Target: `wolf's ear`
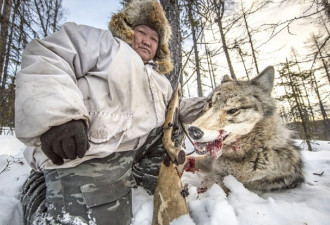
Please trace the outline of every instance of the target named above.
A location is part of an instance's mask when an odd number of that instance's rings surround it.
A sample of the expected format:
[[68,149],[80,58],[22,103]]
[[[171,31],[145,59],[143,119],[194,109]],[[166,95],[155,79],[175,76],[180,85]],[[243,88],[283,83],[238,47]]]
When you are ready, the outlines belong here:
[[232,80],[230,78],[229,75],[224,75],[224,77],[222,79],[221,83],[224,83]]
[[268,90],[269,95],[272,91],[274,84],[274,68],[273,66],[269,66],[263,70],[259,75],[252,80],[253,83],[255,83],[263,88],[263,89]]

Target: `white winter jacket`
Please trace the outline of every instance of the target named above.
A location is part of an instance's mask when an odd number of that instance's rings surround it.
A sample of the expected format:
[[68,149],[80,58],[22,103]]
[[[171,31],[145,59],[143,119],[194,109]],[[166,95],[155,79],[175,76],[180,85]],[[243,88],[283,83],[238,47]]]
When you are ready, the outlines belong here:
[[[72,167],[84,161],[94,158],[104,157],[116,151],[134,150],[140,147],[151,130],[156,127],[160,126],[164,123],[166,107],[172,94],[172,88],[166,77],[153,69],[150,64],[145,65],[139,55],[127,44],[121,40],[112,36],[112,32],[72,23],[65,23],[59,31],[41,40],[33,40],[26,48],[23,54],[22,67],[17,74],[16,98],[15,107],[16,113],[15,124],[17,137],[28,146],[24,153],[28,162],[34,169],[39,170],[55,168]],[[47,131],[50,127],[61,125],[72,120],[84,120],[89,127],[88,132],[89,141],[91,146],[82,159],[68,160],[61,166],[54,165],[41,150],[40,135]]]

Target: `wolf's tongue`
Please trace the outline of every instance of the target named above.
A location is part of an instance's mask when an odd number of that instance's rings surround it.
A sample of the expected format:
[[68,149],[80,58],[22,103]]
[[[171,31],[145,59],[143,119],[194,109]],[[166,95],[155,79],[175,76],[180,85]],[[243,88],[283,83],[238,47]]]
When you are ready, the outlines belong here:
[[220,157],[222,153],[223,141],[223,135],[224,131],[222,130],[220,130],[219,133],[219,139],[215,140],[216,141],[210,142],[208,143],[207,148],[210,152],[210,155],[214,158],[216,159]]

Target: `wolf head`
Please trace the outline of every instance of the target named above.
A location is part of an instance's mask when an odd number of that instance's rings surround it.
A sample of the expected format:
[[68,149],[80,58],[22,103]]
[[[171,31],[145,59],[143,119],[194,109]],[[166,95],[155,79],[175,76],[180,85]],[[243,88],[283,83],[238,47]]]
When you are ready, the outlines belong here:
[[226,155],[230,155],[237,154],[239,149],[239,140],[249,134],[256,126],[262,120],[273,115],[275,111],[275,102],[271,97],[274,81],[274,68],[269,66],[251,81],[236,81],[232,80],[227,76],[224,77],[220,86],[214,89],[209,98],[209,107],[206,112],[191,125],[188,129],[189,135],[195,142],[195,147],[198,153],[204,153],[209,152],[214,158],[218,158],[221,154]]

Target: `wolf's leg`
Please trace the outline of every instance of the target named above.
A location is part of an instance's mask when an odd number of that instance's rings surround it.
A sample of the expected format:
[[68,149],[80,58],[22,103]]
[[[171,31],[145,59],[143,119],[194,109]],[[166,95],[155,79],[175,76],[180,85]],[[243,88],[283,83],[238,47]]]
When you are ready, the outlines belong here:
[[196,169],[200,170],[201,172],[208,173],[212,171],[213,170],[212,167],[214,160],[211,156],[207,155],[203,156],[201,156],[195,157],[195,165]]
[[182,168],[179,168],[180,172],[188,172],[197,173],[198,175],[202,180],[199,187],[198,188],[198,193],[202,193],[206,191],[217,181],[214,179],[212,165],[214,161],[214,159],[210,157],[206,156],[198,156],[196,157],[186,157],[186,160]]
[[203,173],[204,177],[202,185],[206,187],[206,189],[211,187],[214,183],[220,186],[227,195],[231,191],[224,185],[223,181],[224,175],[223,176],[223,172],[220,168],[222,167],[217,167],[216,164],[221,163],[226,163],[217,159],[215,159],[208,155],[200,157],[196,157],[195,165],[196,169]]

